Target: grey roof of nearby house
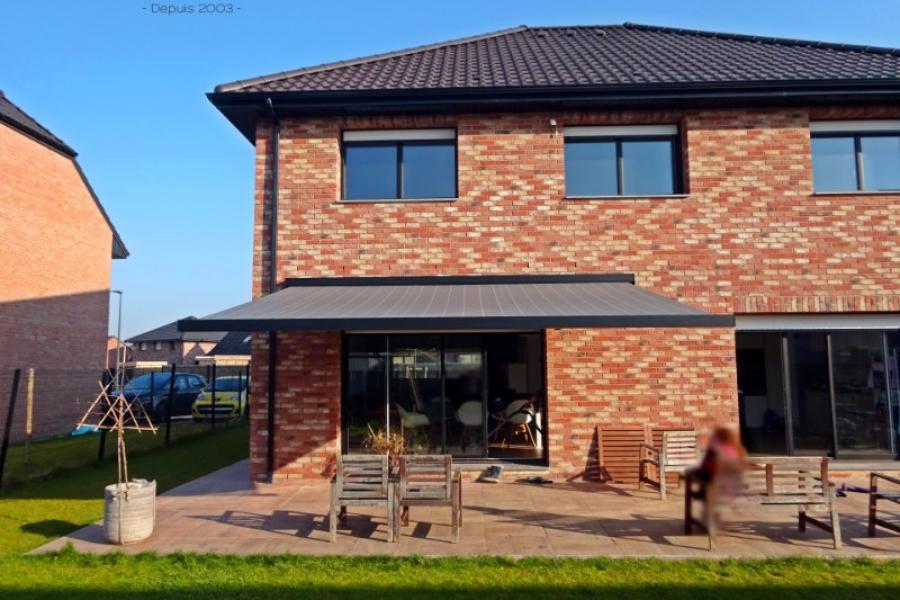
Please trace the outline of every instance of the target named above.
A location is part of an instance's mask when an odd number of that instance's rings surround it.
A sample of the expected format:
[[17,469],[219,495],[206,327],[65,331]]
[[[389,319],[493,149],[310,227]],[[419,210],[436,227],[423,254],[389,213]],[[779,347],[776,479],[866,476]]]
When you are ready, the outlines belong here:
[[250,333],[242,331],[233,331],[224,336],[222,339],[207,355],[229,355],[246,356],[250,355]]
[[[124,341],[131,343],[165,341],[197,341],[218,342],[226,336],[227,332],[183,332],[178,329],[178,320],[129,338]],[[182,321],[196,319],[192,316],[187,316]]]
[[533,27],[526,26],[403,50],[293,70],[220,85],[215,92],[312,92],[346,90],[479,89],[486,88],[651,85],[655,84],[900,79],[900,50],[896,49],[690,30],[627,23],[620,25]]
[[129,252],[76,159],[78,153],[5,96],[0,89],[0,122],[4,123],[71,159],[78,173],[113,235],[112,250],[112,259],[123,259],[129,257]]

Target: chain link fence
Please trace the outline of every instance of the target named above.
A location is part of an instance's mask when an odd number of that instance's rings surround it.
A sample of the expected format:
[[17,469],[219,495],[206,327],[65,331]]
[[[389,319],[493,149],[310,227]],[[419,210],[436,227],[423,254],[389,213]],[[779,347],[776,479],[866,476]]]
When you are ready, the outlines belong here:
[[157,433],[128,433],[128,452],[134,453],[170,444],[182,439],[242,423],[249,413],[250,391],[248,366],[198,366],[178,366],[159,369],[129,369],[124,372],[125,386],[116,386],[114,373],[79,370],[44,369],[13,369],[0,372],[0,483],[0,487],[43,477],[57,471],[106,460],[115,454],[114,438],[92,426],[95,422],[75,427],[104,388],[111,394],[124,394],[136,412],[143,411],[158,429]]

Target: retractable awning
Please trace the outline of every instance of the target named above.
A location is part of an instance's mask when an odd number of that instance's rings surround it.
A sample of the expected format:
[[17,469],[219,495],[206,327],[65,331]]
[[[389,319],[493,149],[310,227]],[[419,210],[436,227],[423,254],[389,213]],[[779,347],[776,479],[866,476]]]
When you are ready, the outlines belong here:
[[734,316],[712,314],[664,297],[636,286],[632,275],[529,275],[524,276],[404,277],[371,277],[292,279],[281,290],[253,301],[202,318],[179,321],[181,331],[359,330],[461,330],[619,327],[734,327]]

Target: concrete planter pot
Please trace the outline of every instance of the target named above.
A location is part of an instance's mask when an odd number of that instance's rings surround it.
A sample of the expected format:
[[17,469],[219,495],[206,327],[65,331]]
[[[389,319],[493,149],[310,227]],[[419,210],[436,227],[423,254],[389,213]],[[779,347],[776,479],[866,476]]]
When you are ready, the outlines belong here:
[[114,484],[105,487],[105,506],[103,523],[106,540],[114,544],[128,544],[146,539],[153,533],[155,521],[156,482],[137,479],[125,484]]

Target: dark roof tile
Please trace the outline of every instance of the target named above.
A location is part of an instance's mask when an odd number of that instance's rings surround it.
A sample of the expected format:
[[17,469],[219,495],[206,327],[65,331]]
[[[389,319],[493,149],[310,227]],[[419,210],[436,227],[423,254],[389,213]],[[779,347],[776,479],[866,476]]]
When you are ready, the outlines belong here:
[[488,34],[350,60],[305,68],[218,86],[216,92],[293,92],[534,87],[549,86],[608,86],[669,84],[900,79],[900,50],[895,49],[688,30],[625,23],[617,26],[519,27]]

